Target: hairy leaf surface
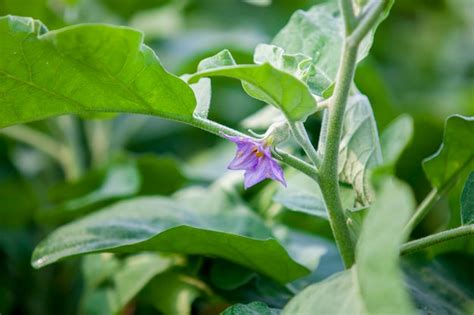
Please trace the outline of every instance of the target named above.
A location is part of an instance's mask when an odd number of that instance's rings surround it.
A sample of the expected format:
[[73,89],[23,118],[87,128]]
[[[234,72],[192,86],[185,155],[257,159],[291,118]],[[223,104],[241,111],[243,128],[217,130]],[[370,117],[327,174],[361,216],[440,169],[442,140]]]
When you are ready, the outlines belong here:
[[54,232],[36,248],[32,260],[33,266],[37,268],[50,264],[62,258],[94,252],[134,252],[148,250],[217,256],[226,259],[262,273],[282,283],[288,282],[304,275],[308,272],[306,268],[292,260],[283,247],[272,237],[270,232],[257,217],[247,210],[235,208],[222,212],[205,212],[194,211],[190,206],[169,198],[151,197],[142,197],[119,203],[60,228]]
[[[339,150],[339,179],[343,182],[352,185],[356,192],[358,204],[365,206],[371,203],[374,198],[374,193],[369,181],[371,170],[382,163],[382,153],[377,128],[369,100],[365,95],[357,94],[349,98],[344,118],[343,124],[342,135]],[[324,154],[327,138],[327,134],[322,132],[319,142],[318,151],[320,155]],[[326,113],[323,122],[322,130],[327,130],[328,120]]]

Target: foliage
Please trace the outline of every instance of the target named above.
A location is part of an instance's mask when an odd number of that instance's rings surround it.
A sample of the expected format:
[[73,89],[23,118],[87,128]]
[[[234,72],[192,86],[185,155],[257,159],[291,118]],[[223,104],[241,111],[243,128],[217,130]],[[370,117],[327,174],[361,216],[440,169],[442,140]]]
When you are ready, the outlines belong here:
[[[473,21],[468,2],[441,0],[428,4],[404,0],[272,1],[159,0],[155,1],[65,0],[48,1],[0,0],[0,245],[0,314],[317,314],[471,314],[474,309],[473,264],[474,244],[474,131],[472,33]],[[228,138],[259,145],[237,153],[247,170],[258,170],[262,156],[282,165],[286,181],[279,183],[266,180],[245,191],[242,174],[225,169],[235,153]]]

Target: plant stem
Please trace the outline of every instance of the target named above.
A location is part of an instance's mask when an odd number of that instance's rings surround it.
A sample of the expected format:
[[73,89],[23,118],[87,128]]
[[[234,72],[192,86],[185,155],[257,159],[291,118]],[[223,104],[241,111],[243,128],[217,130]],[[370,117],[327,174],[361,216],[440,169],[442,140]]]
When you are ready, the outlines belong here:
[[416,210],[414,214],[411,218],[407,224],[404,229],[404,235],[408,236],[412,231],[422,220],[427,214],[433,205],[439,200],[440,196],[438,191],[435,187],[421,203]]
[[111,121],[105,120],[91,120],[85,122],[86,132],[89,148],[91,155],[92,165],[95,167],[99,167],[104,165],[108,161],[109,157],[109,153],[111,149],[110,145],[111,129]]
[[327,139],[324,151],[323,161],[320,168],[320,185],[324,200],[328,211],[331,227],[340,253],[346,268],[350,268],[354,263],[355,259],[354,255],[355,247],[348,227],[346,223],[346,219],[340,197],[338,174],[339,148],[342,131],[343,120],[349,94],[353,80],[356,66],[358,49],[360,42],[376,21],[380,12],[376,9],[366,16],[371,19],[364,19],[361,24],[357,25],[354,32],[360,35],[355,36],[350,40],[351,36],[350,32],[353,28],[354,13],[351,0],[339,0],[339,5],[344,18],[346,33],[343,49],[335,86],[334,94],[332,97],[332,103],[327,110],[328,119],[327,132]]
[[67,178],[70,180],[74,180],[80,177],[84,170],[85,164],[81,142],[80,137],[80,128],[78,118],[71,115],[67,115],[65,116],[61,116],[56,119],[57,124],[64,138],[65,143],[70,153],[68,155],[70,158],[69,165],[68,169],[69,169],[70,176]]
[[345,28],[346,34],[352,33],[351,32],[355,26],[356,22],[357,22],[356,19],[353,6],[352,0],[340,0],[339,2],[339,6],[345,21]]
[[58,162],[61,166],[67,179],[72,179],[75,177],[74,168],[71,163],[72,159],[71,154],[67,147],[50,136],[25,125],[16,125],[7,128],[1,129],[0,132],[1,133],[11,138],[24,143],[47,155]]
[[346,268],[350,268],[353,264],[355,259],[354,254],[355,249],[348,226],[347,226],[343,208],[340,197],[338,173],[339,147],[345,110],[350,88],[352,83],[355,70],[357,51],[357,46],[350,46],[344,45],[341,61],[336,81],[335,89],[331,106],[327,109],[328,119],[327,140],[322,163],[320,169],[320,186],[327,208],[331,227],[340,253]]
[[359,23],[352,33],[347,39],[348,45],[351,46],[355,46],[359,44],[364,38],[372,28],[379,18],[384,9],[385,5],[385,0],[373,0],[377,3],[369,4],[369,8],[367,12],[363,16]]
[[424,249],[433,245],[453,239],[458,238],[472,234],[474,234],[474,224],[471,224],[448,230],[434,234],[428,236],[423,238],[411,241],[402,245],[400,249],[400,254],[403,255],[410,254]]
[[[214,134],[221,137],[224,135],[239,136],[250,138],[253,138],[238,131],[233,129],[210,120],[205,119],[194,116],[192,120],[185,122],[193,126]],[[275,153],[274,158],[302,172],[315,180],[319,179],[318,175],[318,171],[315,167],[300,159],[286,152],[279,150],[275,150],[276,154]]]
[[313,145],[312,145],[306,130],[302,122],[296,122],[287,120],[293,135],[300,146],[302,147],[306,154],[316,167],[319,166],[320,163],[318,155]]

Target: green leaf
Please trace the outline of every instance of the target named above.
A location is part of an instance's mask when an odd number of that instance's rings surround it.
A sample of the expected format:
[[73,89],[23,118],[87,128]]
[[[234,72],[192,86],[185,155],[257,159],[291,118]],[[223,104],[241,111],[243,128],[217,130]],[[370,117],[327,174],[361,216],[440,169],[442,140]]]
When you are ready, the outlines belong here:
[[287,188],[279,188],[273,198],[275,202],[280,204],[291,210],[300,212],[328,219],[328,215],[326,209],[319,187],[314,181],[304,174],[297,173],[293,176],[287,178]]
[[269,307],[265,303],[261,302],[254,302],[247,304],[237,304],[227,308],[220,315],[276,315],[280,314],[280,310],[274,309]]
[[256,65],[235,65],[232,58],[228,52],[224,51],[214,56],[206,59],[201,62],[198,68],[198,72],[190,77],[189,82],[194,83],[203,77],[220,76],[229,77],[241,80],[245,91],[251,96],[279,108],[289,120],[305,120],[307,116],[316,111],[316,101],[305,83],[288,73],[280,70],[267,63]]
[[[243,206],[227,207],[218,211],[211,209],[207,211],[203,208],[197,211],[190,205],[169,198],[153,197],[143,197],[121,202],[58,229],[38,245],[33,254],[32,263],[35,268],[39,268],[64,258],[94,252],[134,252],[148,250],[193,254],[208,255],[223,258],[264,274],[284,284],[308,273],[307,269],[294,261],[277,241],[271,237],[271,233],[255,215]],[[194,200],[194,204],[199,203],[204,201]]]
[[[272,200],[284,206],[290,210],[304,213],[323,218],[327,220],[328,216],[319,185],[307,176],[301,173],[297,173],[293,175],[287,176],[287,187],[279,187]],[[341,185],[340,189],[342,201],[344,208],[349,209],[353,208],[354,204],[354,191],[350,188]]]
[[197,104],[193,115],[203,118],[207,118],[211,102],[211,84],[210,79],[206,78],[202,78],[196,83],[191,85],[196,97]]
[[214,69],[227,66],[232,66],[236,65],[236,63],[232,55],[229,50],[225,49],[210,57],[204,59],[199,62],[197,69],[198,72]]
[[[369,205],[374,199],[374,193],[370,181],[371,170],[382,163],[382,154],[376,124],[371,107],[370,103],[367,97],[361,94],[350,96],[344,117],[342,134],[339,151],[339,178],[341,182],[352,185],[356,193],[356,197],[358,204],[365,206]],[[320,138],[318,148],[318,153],[322,156],[325,150],[327,134],[323,132]],[[327,130],[328,119],[326,113],[323,122],[322,130]]]
[[143,295],[143,300],[153,305],[159,312],[159,314],[168,314],[191,315],[193,301],[202,294],[201,290],[207,287],[198,280],[181,272],[179,268],[174,268],[155,277],[144,290]]
[[[432,261],[425,258],[420,255],[411,255],[402,259],[402,264],[405,275],[405,280],[407,287],[410,291],[415,304],[419,313],[424,315],[435,314],[454,314],[459,315],[472,314],[472,309],[474,298],[474,288],[472,285],[472,279],[474,279],[474,271],[472,267],[474,260],[473,256],[457,253],[458,254],[442,255],[437,257]],[[471,312],[467,309],[471,306]]]
[[[294,13],[288,23],[276,36],[271,43],[280,47],[288,54],[302,54],[312,59],[312,63],[308,78],[308,84],[314,93],[321,96],[331,87],[335,80],[339,65],[344,39],[344,31],[343,21],[340,15],[338,6],[336,2],[331,2],[313,6],[309,11],[305,11],[299,10]],[[367,55],[372,43],[372,33],[361,44],[359,49],[358,60],[362,60]]]
[[130,28],[95,24],[73,26],[49,32],[39,21],[22,17],[8,16],[0,18],[0,93],[2,97],[2,106],[0,106],[0,128],[15,124],[66,114],[86,114],[92,112],[126,112],[148,114],[176,120],[187,121],[191,119],[196,102],[191,88],[180,79],[168,73],[162,66],[153,51],[143,43],[143,34]]
[[399,258],[399,247],[407,236],[402,234],[403,229],[416,205],[414,197],[409,187],[405,184],[394,179],[389,179],[382,183],[377,193],[377,198],[364,221],[362,232],[357,245],[356,255],[357,267],[357,277],[363,299],[367,310],[369,314],[414,314],[412,305],[403,283],[403,275],[398,266]]
[[384,167],[394,168],[402,153],[412,141],[414,132],[414,122],[411,116],[405,114],[399,116],[386,127],[382,133],[380,139],[383,157],[383,163]]
[[443,140],[443,143],[437,152],[432,156],[423,161],[423,167],[428,178],[434,187],[440,191],[449,188],[457,182],[464,182],[468,176],[474,169],[474,117],[466,117],[458,115],[453,115],[447,118]]
[[80,181],[67,186],[60,187],[56,194],[62,192],[66,194],[73,193],[75,197],[64,201],[55,207],[49,209],[45,209],[38,213],[38,219],[43,222],[52,222],[76,217],[94,209],[98,206],[106,204],[119,199],[132,196],[139,192],[142,182],[141,177],[134,160],[116,162],[109,166],[100,185],[87,192],[83,191],[89,189],[91,182],[91,176],[86,177]]
[[363,229],[357,245],[356,264],[352,269],[341,272],[322,282],[311,285],[293,298],[284,309],[283,314],[297,314],[302,315],[319,314],[413,314],[413,308],[404,287],[402,271],[398,269],[399,246],[406,236],[402,235],[403,226],[409,218],[411,211],[415,205],[413,196],[409,188],[400,182],[393,180],[385,180],[378,191],[376,201],[372,206],[364,222]]
[[210,268],[210,279],[215,286],[220,289],[227,290],[232,290],[237,288],[247,283],[256,276],[255,272],[249,269],[229,262],[224,260],[214,260]]
[[[133,298],[153,277],[169,268],[171,260],[152,253],[144,253],[128,257],[123,262],[119,262],[117,258],[104,262],[99,255],[93,255],[86,264],[85,268],[92,266],[100,272],[106,272],[110,279],[110,284],[105,286],[97,287],[90,287],[86,288],[84,300],[84,309],[87,314],[91,314],[100,313],[107,310],[112,313],[116,313],[123,309]],[[94,266],[98,262],[104,263],[99,266]],[[99,258],[97,262],[90,261]],[[86,269],[86,272],[91,272]],[[90,278],[90,273],[87,278]]]
[[466,225],[474,223],[474,172],[471,172],[465,184],[461,197],[461,215],[462,225]]
[[183,172],[180,163],[174,158],[170,156],[157,156],[153,154],[146,154],[140,156],[136,161],[137,166],[141,179],[141,185],[138,194],[143,195],[168,195],[180,189],[186,182],[186,177]]
[[282,314],[287,315],[291,315],[296,314],[300,315],[321,314],[330,314],[334,315],[339,314],[344,315],[349,314],[353,315],[366,314],[363,302],[361,298],[357,282],[357,276],[355,270],[351,269],[339,273],[328,279],[310,286],[294,297],[284,308]]

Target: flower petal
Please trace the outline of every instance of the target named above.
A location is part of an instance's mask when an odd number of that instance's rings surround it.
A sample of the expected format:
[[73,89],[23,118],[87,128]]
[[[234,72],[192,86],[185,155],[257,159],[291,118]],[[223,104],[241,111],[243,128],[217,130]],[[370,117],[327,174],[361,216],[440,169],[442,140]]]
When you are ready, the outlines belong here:
[[245,146],[240,147],[242,148],[238,148],[235,156],[228,166],[228,169],[235,170],[246,170],[252,168],[254,168],[258,162],[258,158],[255,154],[253,145],[247,145]]
[[286,180],[285,182],[283,171],[279,164],[270,157],[264,155],[263,157],[259,158],[258,162],[254,168],[246,170],[244,177],[244,184],[245,190],[252,186],[262,181],[267,178],[273,179],[278,181],[286,187]]

